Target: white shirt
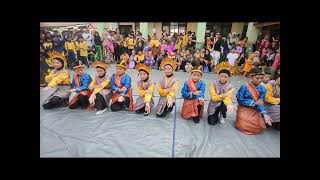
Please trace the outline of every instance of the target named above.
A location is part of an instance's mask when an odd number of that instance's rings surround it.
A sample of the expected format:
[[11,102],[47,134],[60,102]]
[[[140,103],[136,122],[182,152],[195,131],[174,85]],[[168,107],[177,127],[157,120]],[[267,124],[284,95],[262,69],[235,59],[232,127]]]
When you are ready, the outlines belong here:
[[93,38],[91,34],[89,33],[83,33],[82,35],[84,39],[87,43],[88,46],[91,47],[93,46]]
[[238,58],[238,54],[236,53],[228,53],[227,57],[228,59],[229,64],[230,66],[234,66],[235,64],[235,62]]

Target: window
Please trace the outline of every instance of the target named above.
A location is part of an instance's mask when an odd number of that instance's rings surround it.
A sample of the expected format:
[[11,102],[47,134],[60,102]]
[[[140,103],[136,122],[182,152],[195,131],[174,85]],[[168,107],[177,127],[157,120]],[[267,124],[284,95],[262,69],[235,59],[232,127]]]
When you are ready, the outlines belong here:
[[231,31],[231,29],[232,23],[220,23],[212,22],[208,22],[206,25],[206,36],[210,36],[210,32],[219,33],[217,32],[221,33],[222,36],[227,36]]
[[162,31],[164,31],[168,32],[171,37],[174,33],[180,34],[178,33],[180,33],[184,31],[184,32],[186,31],[187,23],[185,22],[170,22],[172,23],[167,22],[163,22],[162,25]]

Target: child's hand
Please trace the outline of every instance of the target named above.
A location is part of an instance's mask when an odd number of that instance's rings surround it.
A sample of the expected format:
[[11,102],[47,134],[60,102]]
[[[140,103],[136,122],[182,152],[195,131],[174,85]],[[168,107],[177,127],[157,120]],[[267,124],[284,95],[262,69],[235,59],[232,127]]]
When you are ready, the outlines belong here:
[[49,86],[46,87],[42,89],[45,91],[47,91],[53,89]]
[[69,92],[76,92],[76,89],[71,89],[69,90],[67,91]]
[[259,99],[260,100],[256,101],[256,105],[263,105],[265,103],[263,101]]
[[89,102],[90,104],[94,104],[96,98],[95,94],[91,94],[90,99],[89,97]]
[[267,124],[271,126],[272,126],[272,118],[271,120],[270,116],[266,115],[264,115],[264,119]]
[[231,114],[234,110],[234,106],[231,104],[229,105],[227,105],[227,113]]
[[193,94],[198,96],[200,93],[200,91],[196,91],[197,92],[193,92],[195,93]]
[[118,102],[123,102],[124,100],[123,96],[121,96],[118,98]]

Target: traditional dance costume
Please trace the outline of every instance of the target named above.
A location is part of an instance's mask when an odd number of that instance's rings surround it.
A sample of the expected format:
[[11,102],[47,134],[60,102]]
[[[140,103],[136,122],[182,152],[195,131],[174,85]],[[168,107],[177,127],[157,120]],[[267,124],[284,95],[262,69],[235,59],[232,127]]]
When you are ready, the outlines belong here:
[[[74,76],[71,86],[71,88],[76,89],[75,93],[76,92],[77,94],[73,97],[69,103],[69,108],[72,109],[79,108],[77,107],[81,106],[81,108],[86,108],[89,106],[89,102],[88,100],[91,94],[91,92],[89,89],[89,84],[91,83],[92,79],[89,74],[84,73],[84,74],[80,76],[75,73]],[[75,70],[78,68],[84,68],[84,66],[81,61],[75,61],[75,63],[73,65],[73,69]]]
[[[178,88],[178,79],[177,81],[175,77],[172,73],[172,75],[168,77],[168,76],[163,77],[158,84],[158,91],[160,96],[156,109],[156,113],[158,117],[165,117],[168,112],[170,113],[173,109],[174,104],[175,106],[175,95]],[[177,66],[176,61],[173,60],[168,58],[166,59],[162,60],[160,66],[163,70],[165,65],[169,65],[173,68],[173,72],[175,70]],[[173,101],[173,105],[172,107],[168,107],[167,103],[169,99]]]
[[[200,119],[203,116],[204,102],[205,84],[203,80],[199,80],[198,82],[194,82],[194,81],[190,79],[185,82],[183,87],[181,90],[182,97],[184,98],[181,114],[181,115],[184,119],[188,119],[193,118],[194,122],[198,123]],[[196,66],[198,67],[194,67],[191,71],[191,73],[196,72],[203,73],[203,67],[201,66]],[[197,95],[193,94],[197,91],[200,91],[200,94]]]
[[[210,86],[210,100],[207,111],[208,113],[208,124],[213,125],[217,124],[220,118],[219,116],[220,112],[224,119],[225,117],[226,119],[227,105],[232,105],[232,95],[235,91],[233,85],[228,81],[222,84],[220,81],[213,81]],[[229,75],[230,77],[230,71],[227,69],[223,69],[219,71],[219,75],[221,73],[225,73]],[[226,94],[224,93],[228,94],[228,96],[222,97],[222,94]]]
[[264,87],[266,87],[265,106],[267,112],[269,116],[270,116],[274,123],[276,123],[280,122],[280,85],[277,81],[273,80],[272,80],[268,82],[268,84]]
[[137,90],[139,94],[139,96],[136,100],[135,104],[134,105],[134,109],[138,114],[143,113],[145,113],[145,115],[148,115],[145,110],[146,104],[146,103],[150,103],[150,111],[151,111],[154,104],[153,98],[154,89],[154,85],[153,81],[149,79],[149,74],[150,74],[152,70],[149,66],[142,64],[137,64],[136,69],[137,70],[140,72],[141,70],[145,71],[148,75],[148,79],[146,81],[138,80],[137,83]]
[[[133,100],[132,95],[131,78],[129,75],[125,74],[121,75],[113,74],[111,78],[112,101],[111,106],[111,110],[113,111],[117,111],[124,110],[129,107],[129,111],[133,111]],[[127,63],[124,61],[122,61],[116,65],[116,67],[120,67],[126,69],[127,69]],[[124,101],[120,102],[118,102],[118,98],[123,95]]]
[[[245,134],[250,135],[256,134],[260,133],[266,128],[264,119],[263,118],[264,115],[267,115],[267,113],[264,105],[256,105],[256,101],[261,100],[265,101],[265,98],[266,90],[264,86],[260,85],[259,84],[256,88],[251,82],[248,82],[239,89],[236,96],[238,103],[238,108],[236,114],[236,120],[235,127]],[[259,73],[251,73],[251,76],[258,75],[263,75],[262,71]]]
[[70,83],[71,82],[69,73],[65,68],[64,70],[64,65],[66,60],[65,57],[59,54],[55,54],[53,58],[58,60],[62,63],[62,67],[60,69],[56,70],[52,70],[49,75],[45,76],[45,80],[48,84],[48,86],[52,88],[56,88],[54,91],[54,93],[50,95],[48,99],[44,102],[43,107],[45,109],[51,109],[56,107],[67,106],[70,94],[68,91],[70,88],[71,90]]
[[[110,76],[106,73],[105,74],[105,75],[101,77],[98,76],[100,75],[96,75],[94,79],[92,81],[89,86],[89,88],[96,97],[94,103],[90,104],[90,108],[96,108],[98,111],[105,110],[109,105],[112,93],[111,91],[110,80]],[[108,65],[100,61],[97,61],[92,64],[93,67],[102,69],[106,72],[106,71],[108,67]]]

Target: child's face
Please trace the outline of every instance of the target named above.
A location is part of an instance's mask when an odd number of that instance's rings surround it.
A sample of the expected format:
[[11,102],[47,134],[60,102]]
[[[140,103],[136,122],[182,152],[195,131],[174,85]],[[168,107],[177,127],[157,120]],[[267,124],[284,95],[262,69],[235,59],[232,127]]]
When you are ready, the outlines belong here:
[[84,68],[78,68],[74,70],[75,72],[78,76],[82,76],[84,73]]
[[125,73],[125,69],[121,67],[116,67],[116,74],[119,75],[123,75]]
[[132,54],[135,55],[135,51],[133,49]]
[[60,61],[55,59],[52,61],[54,69],[58,69],[62,67],[62,65]]
[[163,39],[162,44],[166,44],[166,41],[164,40]]
[[202,76],[200,72],[192,72],[191,77],[192,80],[196,82],[198,82],[201,78]]
[[219,75],[219,79],[221,83],[226,83],[229,79],[229,75],[225,73],[220,73]]
[[141,55],[142,53],[142,51],[138,51],[138,54]]
[[148,74],[144,71],[140,70],[142,71],[139,71],[139,75],[141,80],[143,81],[147,79],[148,78]]
[[263,81],[265,84],[269,82],[271,78],[271,74],[265,74],[263,80]]
[[166,65],[164,68],[165,75],[171,75],[173,73],[173,69],[170,65]]
[[97,72],[98,75],[101,76],[105,75],[105,70],[101,68],[96,68]]
[[231,51],[231,53],[235,53],[236,52],[235,48],[232,48]]
[[254,75],[256,76],[252,76],[252,83],[256,86],[260,85],[260,84],[262,81],[264,77],[264,75]]
[[148,55],[151,56],[152,54],[152,52],[150,51],[148,51]]

